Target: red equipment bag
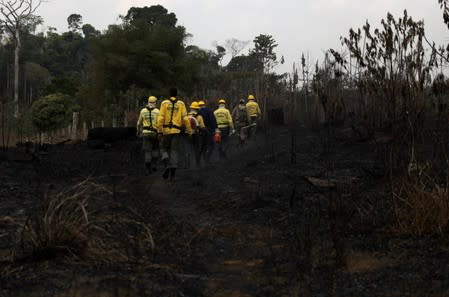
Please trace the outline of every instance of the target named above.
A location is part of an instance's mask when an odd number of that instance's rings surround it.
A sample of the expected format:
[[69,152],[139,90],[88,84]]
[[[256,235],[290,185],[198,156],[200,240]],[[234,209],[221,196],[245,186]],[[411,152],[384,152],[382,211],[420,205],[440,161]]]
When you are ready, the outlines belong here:
[[194,116],[190,116],[189,121],[190,119],[190,123],[192,130],[196,130],[198,126],[198,122],[196,118]]
[[213,137],[214,142],[218,144],[219,143],[221,142],[221,134],[218,132],[216,132]]

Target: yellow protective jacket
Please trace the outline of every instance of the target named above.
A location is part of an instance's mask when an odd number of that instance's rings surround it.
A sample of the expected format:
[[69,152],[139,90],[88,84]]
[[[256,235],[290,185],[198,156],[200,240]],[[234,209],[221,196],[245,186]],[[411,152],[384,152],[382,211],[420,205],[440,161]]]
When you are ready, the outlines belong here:
[[151,108],[147,106],[141,110],[140,113],[137,123],[137,130],[142,133],[142,135],[146,136],[157,133],[157,122],[158,116],[160,112],[159,109],[155,108]]
[[[200,130],[205,128],[203,117],[197,113],[190,112],[189,114],[189,118],[192,130],[192,134],[198,134]],[[193,123],[195,124],[192,124]]]
[[227,128],[234,129],[234,126],[231,114],[229,110],[224,107],[220,107],[214,111],[214,113],[217,123],[218,128]]
[[188,134],[192,134],[190,123],[185,105],[182,101],[172,96],[171,98],[162,102],[160,108],[160,112],[157,121],[157,129],[159,133],[163,133],[164,135],[173,134],[178,134],[184,129]]
[[246,105],[247,111],[249,117],[255,117],[260,118],[261,116],[261,111],[259,106],[257,102],[253,101],[248,101]]

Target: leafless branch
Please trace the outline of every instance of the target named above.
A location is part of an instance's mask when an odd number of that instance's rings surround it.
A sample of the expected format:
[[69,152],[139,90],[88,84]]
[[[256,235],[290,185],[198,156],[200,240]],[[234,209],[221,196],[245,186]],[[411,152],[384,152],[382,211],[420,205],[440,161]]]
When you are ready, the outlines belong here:
[[14,29],[10,27],[8,23],[5,22],[4,24],[8,31],[11,32],[15,32],[13,31]]
[[435,47],[435,43],[431,43],[424,34],[424,38],[426,42],[432,49],[436,54],[442,58],[447,62],[449,62],[449,61],[448,57],[445,56],[440,53],[440,51],[438,51]]
[[[18,0],[14,0],[11,4],[11,1],[6,2],[8,3],[8,6],[9,4],[12,8],[13,7],[17,4]],[[4,2],[3,0],[2,3]]]
[[25,12],[17,13],[22,7],[25,2],[26,4],[26,1],[22,0],[17,8],[14,9],[15,11],[18,15],[21,15]]
[[40,6],[44,1],[42,0],[35,1],[31,0],[18,0],[10,1],[0,0],[0,12],[4,18],[3,22],[7,30],[14,36],[15,31],[19,29],[29,17],[35,13],[35,12]]
[[9,6],[6,5],[2,7],[5,7],[9,12],[10,13],[5,13],[2,8],[2,14],[10,20],[10,18],[11,16],[15,18],[16,20],[16,15],[14,10]]
[[7,13],[2,10],[2,14],[6,17],[9,16],[9,17],[13,16],[16,21],[20,20],[21,19],[25,19],[34,13],[40,6],[44,1],[40,0],[36,2],[33,2],[33,0],[22,0],[19,2],[18,0],[12,1],[14,2],[8,1],[6,2],[3,0],[0,1],[0,6],[7,9],[9,13]]

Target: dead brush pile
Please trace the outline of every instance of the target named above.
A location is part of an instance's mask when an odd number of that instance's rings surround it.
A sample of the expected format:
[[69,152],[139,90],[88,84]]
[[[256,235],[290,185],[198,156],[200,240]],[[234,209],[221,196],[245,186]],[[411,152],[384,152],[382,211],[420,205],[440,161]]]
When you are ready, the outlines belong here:
[[395,190],[393,191],[394,205],[394,212],[396,219],[396,231],[403,234],[409,234],[415,236],[422,236],[428,234],[446,234],[449,230],[449,183],[440,184],[433,178],[423,173],[416,177],[408,177],[400,179],[396,183]]
[[114,201],[110,191],[101,185],[86,180],[61,192],[46,194],[40,207],[34,210],[29,216],[19,237],[21,249],[19,253],[23,257],[29,256],[39,259],[46,259],[58,256],[68,257],[79,260],[91,260],[96,262],[115,263],[123,261],[134,262],[147,258],[151,255],[154,245],[150,227],[140,216],[130,209]]

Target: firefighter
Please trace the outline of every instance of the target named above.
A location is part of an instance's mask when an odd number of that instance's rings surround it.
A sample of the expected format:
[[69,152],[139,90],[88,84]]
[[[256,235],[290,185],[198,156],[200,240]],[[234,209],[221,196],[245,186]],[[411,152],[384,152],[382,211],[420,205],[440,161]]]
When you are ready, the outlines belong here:
[[192,133],[191,146],[197,167],[201,166],[200,165],[201,149],[201,138],[203,133],[206,128],[202,116],[198,114],[199,108],[198,102],[191,102],[189,116],[190,124],[192,129]]
[[251,135],[255,134],[255,133],[257,129],[257,123],[261,120],[261,116],[262,116],[260,108],[253,95],[249,95],[248,98],[248,102],[246,103],[246,107],[247,111],[250,121],[250,125],[249,134]]
[[255,98],[253,95],[249,95],[248,97],[248,101],[246,105],[247,112],[250,119],[250,124],[257,124],[257,121],[261,119],[261,112],[260,108],[258,104],[255,100]]
[[221,135],[221,141],[219,145],[219,153],[220,159],[227,159],[226,150],[227,152],[227,145],[228,137],[234,133],[235,133],[233,121],[230,111],[226,107],[226,103],[225,99],[220,99],[218,103],[219,103],[219,108],[214,111],[214,115],[216,119],[217,125]]
[[244,99],[240,99],[239,104],[234,108],[232,112],[232,117],[234,122],[235,130],[237,131],[239,138],[240,142],[240,146],[244,144],[246,139],[248,136],[248,131],[250,123],[250,119],[247,111],[246,106]]
[[214,146],[213,136],[218,130],[216,119],[213,112],[210,108],[206,107],[205,102],[201,100],[198,104],[200,108],[198,114],[203,118],[206,129],[205,128],[202,134],[201,149],[201,155],[203,156],[206,163],[209,163],[213,152]]
[[162,102],[160,108],[160,112],[157,121],[158,136],[161,141],[162,149],[162,160],[166,168],[163,174],[163,178],[166,179],[174,180],[177,166],[178,168],[179,157],[182,153],[181,132],[184,129],[189,136],[192,132],[186,108],[184,102],[177,98],[177,88],[170,88],[170,98]]
[[137,123],[137,130],[138,136],[142,136],[142,146],[144,153],[144,161],[146,174],[151,174],[152,172],[157,170],[157,162],[160,155],[158,139],[157,134],[157,120],[159,113],[159,109],[156,108],[157,97],[151,95],[148,99],[148,103],[141,111]]

